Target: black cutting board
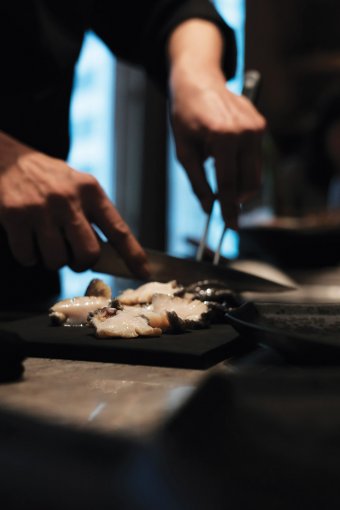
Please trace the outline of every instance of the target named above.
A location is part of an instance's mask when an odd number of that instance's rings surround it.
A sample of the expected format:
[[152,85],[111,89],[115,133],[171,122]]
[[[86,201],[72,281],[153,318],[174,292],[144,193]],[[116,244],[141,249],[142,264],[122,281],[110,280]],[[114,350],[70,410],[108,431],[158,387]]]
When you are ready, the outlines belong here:
[[41,315],[35,317],[1,324],[0,329],[15,332],[23,342],[25,356],[123,363],[181,367],[192,368],[206,368],[230,356],[233,350],[234,341],[238,335],[233,328],[225,324],[213,324],[210,328],[190,331],[178,334],[164,334],[160,337],[141,337],[134,339],[96,339],[93,328],[81,327],[65,327],[51,326],[47,315]]

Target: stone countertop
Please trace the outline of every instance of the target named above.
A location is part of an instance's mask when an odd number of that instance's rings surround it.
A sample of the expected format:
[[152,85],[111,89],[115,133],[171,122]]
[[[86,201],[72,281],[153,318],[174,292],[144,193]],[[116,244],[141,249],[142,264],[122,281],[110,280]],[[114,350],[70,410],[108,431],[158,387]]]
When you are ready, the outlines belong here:
[[222,363],[208,370],[199,370],[146,366],[33,358],[29,358],[24,361],[25,371],[21,381],[0,385],[0,407],[10,408],[36,416],[46,418],[54,422],[109,431],[130,432],[138,434],[150,431],[169,416],[192,392],[207,374],[214,370],[226,370]]
[[[283,361],[274,353],[267,349],[259,348],[247,354],[240,356],[238,360],[226,361],[218,364],[207,370],[200,370],[138,365],[32,358],[25,359],[25,371],[21,381],[0,385],[0,407],[7,407],[36,416],[47,418],[55,422],[108,431],[130,432],[142,434],[156,427],[169,416],[212,371],[220,370],[224,371],[237,370],[257,366],[262,370],[270,364],[279,364]],[[296,293],[296,302],[304,301],[308,291],[309,301],[336,301],[329,298],[334,285],[337,299],[339,294],[340,268],[327,268],[322,271],[304,273],[300,271],[291,276],[303,286]],[[293,299],[289,292],[280,294],[277,299],[284,301]],[[311,292],[313,286],[322,288],[324,295]],[[7,315],[1,320],[13,318]],[[271,300],[275,301],[275,296],[271,295]],[[261,295],[262,300],[267,297]]]

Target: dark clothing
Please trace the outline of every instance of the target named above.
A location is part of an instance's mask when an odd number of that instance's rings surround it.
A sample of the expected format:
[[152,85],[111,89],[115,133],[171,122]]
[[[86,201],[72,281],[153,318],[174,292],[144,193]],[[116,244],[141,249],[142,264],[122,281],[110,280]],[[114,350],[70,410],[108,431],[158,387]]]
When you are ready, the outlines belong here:
[[39,150],[63,159],[67,157],[69,143],[68,139],[69,105],[72,87],[74,67],[78,57],[86,30],[93,30],[110,48],[117,57],[144,67],[151,76],[164,86],[166,81],[166,63],[165,46],[168,35],[177,24],[189,18],[196,17],[210,20],[218,24],[224,34],[226,48],[225,71],[228,76],[233,75],[235,64],[235,46],[233,33],[222,20],[208,0],[137,0],[115,3],[111,0],[71,0],[20,2],[13,0],[0,5],[0,45],[1,51],[0,110],[0,129]]
[[[91,29],[105,42],[117,57],[145,68],[149,75],[165,89],[167,72],[166,41],[171,31],[177,24],[192,17],[210,20],[217,24],[224,35],[226,57],[224,64],[226,75],[232,76],[235,66],[235,43],[232,30],[222,21],[209,0],[135,0],[116,3],[108,0],[40,0],[26,2],[13,1],[0,3],[0,40],[1,62],[0,97],[0,129],[33,148],[58,158],[66,159],[69,148],[69,106],[73,83],[74,68],[80,52],[85,32]],[[58,294],[58,274],[39,268],[24,268],[14,261],[6,241],[6,234],[0,228],[0,279],[3,289],[9,289],[0,301],[10,302],[11,290],[15,299],[24,292],[44,299],[46,295]],[[12,282],[15,274],[17,284]]]

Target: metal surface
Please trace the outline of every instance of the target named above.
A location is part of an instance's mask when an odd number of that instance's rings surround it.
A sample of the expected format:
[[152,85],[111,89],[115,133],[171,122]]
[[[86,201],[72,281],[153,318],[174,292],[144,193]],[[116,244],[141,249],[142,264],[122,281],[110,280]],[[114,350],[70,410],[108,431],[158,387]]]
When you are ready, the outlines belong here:
[[[280,268],[272,264],[260,260],[248,259],[235,259],[228,262],[228,267],[242,271],[248,273],[254,274],[254,275],[296,288],[297,286],[297,281],[292,276],[288,274]],[[302,283],[299,280],[298,283]]]
[[220,237],[218,245],[216,251],[214,255],[213,261],[213,265],[218,265],[220,261],[221,255],[221,250],[224,238],[228,229],[226,224],[224,224],[223,230]]
[[[207,217],[205,227],[201,238],[199,244],[198,249],[196,255],[196,261],[201,262],[203,258],[205,252],[207,248],[207,239],[209,231],[209,228],[211,220],[213,207]],[[218,265],[220,261],[221,257],[221,250],[224,238],[227,231],[227,226],[224,224],[222,233],[221,233],[218,245],[213,258],[213,264]]]
[[259,92],[261,81],[261,74],[256,70],[249,70],[245,72],[243,89],[241,94],[249,99],[252,103],[256,104]]
[[212,205],[211,209],[207,216],[206,222],[202,236],[199,243],[198,249],[196,255],[196,259],[197,261],[201,261],[203,260],[203,256],[206,248],[209,229],[211,218],[212,217],[213,205]]
[[[145,249],[146,253],[149,259],[150,274],[151,280],[166,282],[174,279],[184,285],[190,284],[196,281],[207,279],[217,280],[225,283],[229,289],[239,292],[245,291],[264,292],[278,292],[290,290],[295,287],[283,284],[248,273],[223,266],[174,257],[154,250]],[[93,269],[94,271],[127,278],[134,278],[134,276],[116,250],[109,243],[103,243],[100,257]]]
[[339,364],[340,360],[340,304],[312,303],[308,304],[296,303],[253,303],[249,302],[236,309],[227,313],[227,321],[243,336],[249,340],[254,340],[277,350],[290,359],[304,363],[312,363]]

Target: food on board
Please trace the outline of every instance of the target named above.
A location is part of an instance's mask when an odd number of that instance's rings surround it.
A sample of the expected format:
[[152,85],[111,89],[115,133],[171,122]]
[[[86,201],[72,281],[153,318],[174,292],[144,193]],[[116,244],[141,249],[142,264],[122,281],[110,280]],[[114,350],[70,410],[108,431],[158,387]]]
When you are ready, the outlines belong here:
[[[208,327],[213,322],[223,320],[224,314],[229,306],[229,302],[215,302],[211,300],[216,294],[211,283],[205,281],[205,287],[213,290],[206,295],[209,299],[203,300],[204,294],[197,292],[202,286],[202,282],[195,283],[186,288],[180,285],[174,280],[166,283],[150,282],[135,289],[127,289],[112,299],[110,287],[100,280],[96,279],[91,281],[86,291],[86,295],[64,300],[57,303],[50,309],[51,324],[65,326],[88,326],[94,328],[96,336],[103,338],[135,338],[141,336],[159,336],[167,332],[182,332],[188,330]],[[222,290],[229,297],[228,290],[219,288],[218,298],[222,298]]]

